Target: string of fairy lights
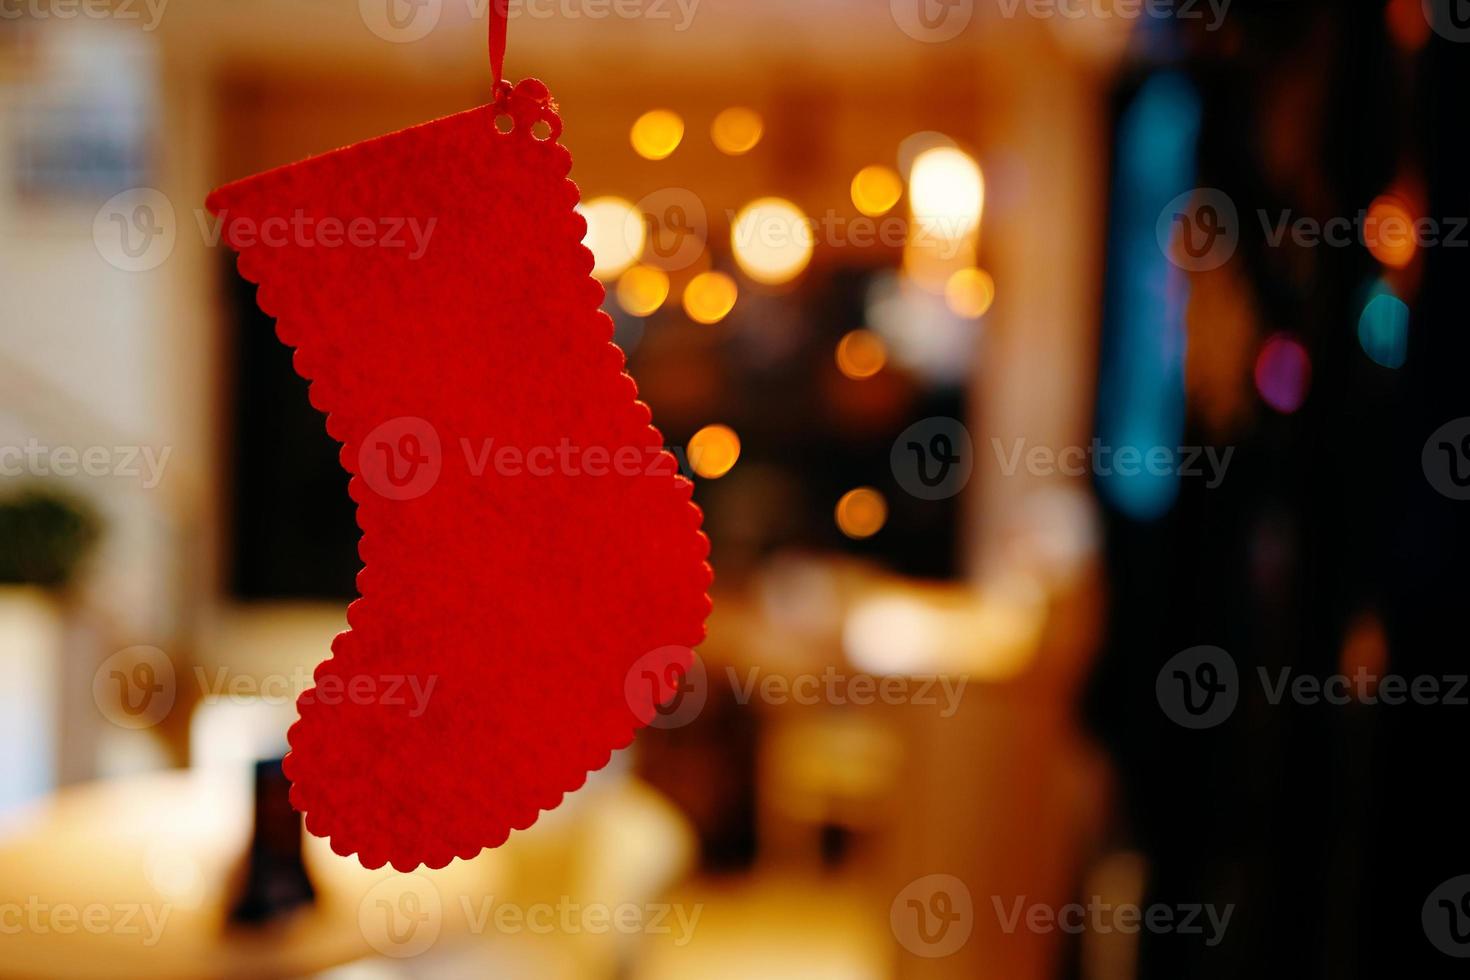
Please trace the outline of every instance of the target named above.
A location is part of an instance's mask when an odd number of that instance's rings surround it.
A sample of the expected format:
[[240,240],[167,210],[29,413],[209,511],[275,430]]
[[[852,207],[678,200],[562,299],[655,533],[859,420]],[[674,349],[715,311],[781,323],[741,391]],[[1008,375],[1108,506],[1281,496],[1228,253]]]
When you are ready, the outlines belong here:
[[[704,210],[696,198],[690,207],[682,199],[652,203],[666,214],[649,214],[649,204],[609,195],[591,198],[578,207],[589,225],[584,242],[594,255],[593,275],[608,285],[613,300],[630,316],[646,319],[675,301],[689,321],[700,326],[718,325],[738,306],[743,288],[779,290],[796,281],[810,266],[819,243],[815,224],[796,203],[778,196],[760,196],[741,207],[730,220],[729,249],[740,278],[712,267],[703,237],[695,251],[656,242],[662,221],[682,235],[703,236],[707,230],[690,222],[688,210]],[[899,147],[896,167],[874,162],[857,169],[848,188],[851,205],[864,220],[885,219],[908,197],[900,275],[905,286],[923,290],[949,317],[963,321],[979,320],[995,301],[995,283],[976,263],[985,183],[978,162],[946,136],[930,132],[914,134]],[[839,339],[833,354],[838,371],[853,383],[875,378],[904,352],[892,349],[893,338],[868,325],[856,325]],[[648,161],[666,160],[678,150],[688,135],[685,119],[675,111],[659,107],[643,113],[631,125],[628,138],[634,152]],[[728,425],[714,422],[696,431],[686,447],[690,468],[701,477],[715,480],[731,472],[741,456],[740,436]],[[834,519],[841,532],[854,540],[879,534],[887,520],[888,504],[879,490],[865,486],[849,489],[834,505]],[[709,137],[720,153],[738,157],[757,149],[765,135],[765,120],[756,109],[735,105],[719,112],[710,123]]]

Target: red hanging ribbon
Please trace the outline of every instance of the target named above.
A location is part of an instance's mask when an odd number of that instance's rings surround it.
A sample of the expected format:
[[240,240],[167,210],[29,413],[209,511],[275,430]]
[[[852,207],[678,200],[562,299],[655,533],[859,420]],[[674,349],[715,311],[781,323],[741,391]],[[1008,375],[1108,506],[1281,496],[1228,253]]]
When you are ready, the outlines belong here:
[[497,88],[503,79],[503,65],[506,46],[507,30],[507,11],[509,0],[489,0],[489,54],[494,82]]

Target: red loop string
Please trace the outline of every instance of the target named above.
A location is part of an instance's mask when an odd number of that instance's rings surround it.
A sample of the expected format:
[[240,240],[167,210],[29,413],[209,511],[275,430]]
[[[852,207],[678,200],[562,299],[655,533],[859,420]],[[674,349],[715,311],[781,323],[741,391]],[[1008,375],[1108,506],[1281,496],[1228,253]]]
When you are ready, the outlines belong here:
[[489,54],[494,83],[497,88],[503,80],[503,67],[507,34],[507,11],[509,0],[489,0]]

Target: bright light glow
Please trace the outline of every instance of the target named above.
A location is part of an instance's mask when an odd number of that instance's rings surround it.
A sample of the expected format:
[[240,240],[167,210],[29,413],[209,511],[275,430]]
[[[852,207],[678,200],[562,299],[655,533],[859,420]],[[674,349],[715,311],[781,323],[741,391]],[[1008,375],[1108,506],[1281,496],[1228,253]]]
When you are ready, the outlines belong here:
[[1004,680],[1018,675],[1033,662],[1046,616],[1045,591],[1034,583],[1019,581],[987,584],[978,594],[970,584],[961,587],[906,583],[885,586],[854,601],[841,631],[844,651],[855,669],[878,675],[940,673],[970,676],[972,680]]
[[863,539],[871,537],[879,532],[886,522],[888,511],[886,501],[880,492],[870,487],[860,487],[845,493],[835,508],[835,516],[839,529],[847,536],[854,539]]
[[1266,341],[1258,356],[1254,372],[1257,389],[1263,400],[1281,414],[1291,414],[1298,410],[1305,401],[1310,381],[1311,367],[1308,353],[1300,342],[1283,334],[1276,334]]
[[696,474],[704,478],[715,479],[723,476],[729,472],[739,459],[741,444],[737,434],[726,425],[716,424],[704,427],[694,434],[687,446],[689,464]]
[[682,140],[685,128],[682,118],[677,114],[668,110],[658,109],[647,112],[636,120],[630,132],[630,142],[639,155],[651,160],[661,160],[673,153]]
[[811,260],[814,244],[812,228],[806,216],[795,204],[780,198],[760,198],[746,206],[738,215],[731,229],[731,241],[737,263],[745,274],[757,282],[772,285],[788,282],[802,272]]
[[863,214],[870,217],[877,217],[887,213],[896,205],[902,194],[903,184],[898,174],[890,168],[882,165],[871,165],[860,170],[851,182],[851,198],[855,207]]
[[657,311],[664,303],[670,292],[669,276],[662,270],[652,266],[636,265],[627,270],[619,280],[617,287],[617,300],[624,310],[633,316],[646,317]]
[[145,855],[145,873],[151,885],[165,899],[186,908],[196,908],[204,893],[204,878],[197,860],[183,847],[171,846],[163,840],[156,840],[148,846]]
[[973,319],[983,316],[992,305],[995,295],[995,287],[992,277],[985,271],[973,267],[956,271],[948,280],[945,290],[946,303],[957,316]]
[[981,219],[984,198],[983,179],[979,166],[972,157],[956,147],[940,146],[925,150],[915,158],[909,180],[910,201],[912,212],[921,229],[930,235],[946,240],[962,239],[977,230]]
[[884,368],[887,360],[886,346],[878,335],[866,329],[859,329],[850,332],[841,339],[836,350],[836,363],[842,374],[851,379],[860,380],[872,377]]
[[942,295],[947,278],[939,280],[937,293],[903,275],[886,270],[875,275],[869,285],[863,315],[866,326],[878,334],[886,345],[891,362],[908,370],[929,383],[952,386],[962,385],[970,375],[981,334],[972,322],[956,317],[949,309]]
[[[1355,616],[1348,624],[1339,658],[1339,674],[1351,677],[1379,678],[1384,676],[1389,668],[1389,652],[1386,632],[1381,619],[1374,611],[1364,611]],[[1365,694],[1376,690],[1376,680],[1371,680],[1365,689]]]
[[580,204],[577,209],[587,221],[587,231],[582,243],[592,251],[594,258],[593,276],[605,281],[614,279],[632,265],[643,251],[646,231],[642,217],[631,202],[617,197],[598,197]]
[[943,133],[935,131],[921,131],[912,134],[901,141],[897,153],[898,171],[905,176],[911,174],[914,163],[918,156],[928,150],[938,147],[956,147],[955,141]]
[[1383,195],[1374,200],[1369,208],[1364,236],[1371,254],[1386,267],[1397,269],[1406,267],[1413,260],[1416,250],[1415,222],[1411,212],[1400,199],[1391,195]]
[[720,151],[733,156],[741,155],[748,152],[758,144],[763,134],[763,121],[761,115],[752,109],[741,107],[731,107],[719,113],[712,123],[711,136],[714,143]]
[[1386,283],[1378,282],[1373,288],[1360,316],[1358,324],[1358,337],[1363,350],[1374,362],[1391,369],[1403,367],[1407,354],[1410,310]]
[[936,649],[941,645],[944,626],[941,616],[919,599],[907,596],[886,596],[857,603],[849,614],[844,629],[844,647],[855,668],[878,675],[902,674],[932,669]]
[[724,273],[709,270],[696,276],[686,285],[683,297],[683,304],[686,314],[698,323],[710,325],[720,322],[733,308],[738,296],[738,289],[733,279]]

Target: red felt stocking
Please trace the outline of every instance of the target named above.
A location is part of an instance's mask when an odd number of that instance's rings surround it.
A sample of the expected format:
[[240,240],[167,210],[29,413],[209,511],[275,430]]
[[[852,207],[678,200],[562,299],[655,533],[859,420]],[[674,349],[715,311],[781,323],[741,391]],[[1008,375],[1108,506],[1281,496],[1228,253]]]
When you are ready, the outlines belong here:
[[[308,829],[369,867],[436,867],[499,844],[578,787],[669,698],[703,636],[711,576],[700,513],[624,367],[586,247],[559,116],[544,84],[527,79],[488,105],[224,186],[208,198],[245,277],[259,284],[258,303],[276,325],[341,451],[361,531],[359,598],[300,706],[285,767]],[[513,119],[510,133],[497,131],[497,116]],[[532,134],[537,122],[548,124],[549,139]]]

